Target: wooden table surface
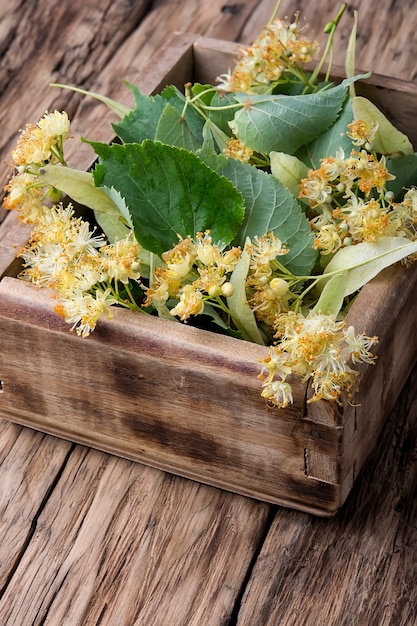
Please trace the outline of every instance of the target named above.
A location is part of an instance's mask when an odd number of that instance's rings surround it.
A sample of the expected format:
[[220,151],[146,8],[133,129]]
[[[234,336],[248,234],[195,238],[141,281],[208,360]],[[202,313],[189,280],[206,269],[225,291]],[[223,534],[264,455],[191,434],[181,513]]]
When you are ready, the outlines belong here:
[[[335,625],[411,626],[417,623],[417,418],[417,372],[414,368],[386,424],[375,449],[342,511],[333,519],[321,519],[208,487],[0,420],[0,626],[52,625],[169,626],[215,626],[234,623],[240,626]],[[79,130],[89,105],[76,95],[47,87],[51,81],[70,83],[117,98],[123,77],[132,80],[173,31],[185,31],[249,43],[267,22],[276,0],[156,0],[72,0],[68,3],[57,0],[8,0],[0,15],[0,174],[3,187],[8,173],[9,154],[19,128],[38,119],[46,109],[65,108]],[[337,38],[343,49],[351,27],[353,8],[359,8],[357,67],[408,80],[417,80],[417,8],[413,0],[364,0],[351,2]],[[282,0],[281,17],[299,10],[319,39],[321,26],[333,17],[340,5],[334,0]],[[12,223],[7,216],[0,234]],[[336,53],[336,61],[343,64],[343,54]]]

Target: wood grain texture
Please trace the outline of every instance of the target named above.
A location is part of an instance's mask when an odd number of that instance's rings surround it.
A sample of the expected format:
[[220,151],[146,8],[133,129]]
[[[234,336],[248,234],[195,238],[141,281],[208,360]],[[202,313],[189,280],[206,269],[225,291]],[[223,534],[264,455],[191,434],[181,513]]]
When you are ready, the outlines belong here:
[[[258,358],[264,354],[263,347],[146,316],[142,317],[115,310],[114,320],[100,326],[87,341],[74,336],[52,310],[53,303],[48,292],[14,279],[4,279],[1,284],[0,331],[3,337],[3,363],[0,370],[4,390],[0,400],[1,415],[23,424],[188,477],[258,498],[327,514],[339,507],[338,486],[304,474],[304,448],[316,449],[336,458],[342,453],[342,429],[303,419],[304,390],[300,384],[296,405],[281,413],[268,409],[260,394]],[[28,363],[33,352],[37,354],[36,367],[21,369],[21,362]],[[56,376],[56,372],[68,372],[65,376]],[[17,360],[15,336],[19,344]]]
[[324,520],[290,512],[277,511],[272,526],[257,560],[243,600],[237,624],[243,626],[248,624],[310,626],[317,624],[384,626],[409,626],[415,623],[417,610],[417,366],[410,375],[409,383],[397,402],[383,431],[377,449],[366,465],[342,512],[334,519]]
[[155,623],[161,624],[206,626],[227,623],[248,567],[267,523],[269,507],[213,489],[78,446],[69,459],[59,482],[38,519],[36,530],[2,599],[0,606],[0,624],[47,624],[65,626],[97,624],[136,626]]
[[[8,579],[18,565],[21,556],[32,537],[34,525],[48,495],[58,477],[72,444],[64,441],[57,449],[53,439],[1,420],[0,425],[0,434],[2,445],[0,452],[0,470],[2,477],[0,488],[0,544],[1,548],[0,571],[0,591],[7,586]],[[22,501],[26,505],[22,509]]]

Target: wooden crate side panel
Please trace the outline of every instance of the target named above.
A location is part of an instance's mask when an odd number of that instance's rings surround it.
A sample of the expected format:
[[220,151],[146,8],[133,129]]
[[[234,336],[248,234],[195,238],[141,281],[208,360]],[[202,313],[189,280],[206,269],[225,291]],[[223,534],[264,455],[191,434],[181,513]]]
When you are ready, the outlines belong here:
[[157,319],[149,319],[153,327],[152,334],[137,331],[137,316],[117,313],[113,321],[102,324],[99,332],[87,341],[71,335],[54,314],[36,303],[36,293],[45,294],[29,285],[23,285],[33,298],[24,305],[26,321],[17,320],[12,308],[19,303],[7,297],[4,286],[18,281],[6,278],[2,285],[0,332],[4,338],[2,371],[3,389],[0,400],[0,412],[5,417],[29,426],[191,478],[240,493],[273,502],[289,503],[302,509],[333,513],[339,506],[338,486],[305,476],[304,467],[304,448],[315,445],[335,457],[340,455],[342,431],[323,425],[320,433],[301,417],[299,406],[284,412],[269,411],[260,397],[257,364],[216,344],[210,333],[198,332],[209,335],[206,354],[194,359],[196,349],[201,351],[201,342],[188,346],[159,334]]
[[350,413],[353,420],[352,437],[345,437],[345,467],[355,467],[354,479],[362,467],[368,455],[375,445],[379,434],[417,358],[417,343],[415,339],[415,294],[417,287],[417,269],[415,265],[408,268],[398,264],[381,273],[363,289],[348,317],[348,321],[360,330],[365,330],[367,334],[379,336],[379,342],[374,350],[377,357],[375,366],[360,366],[361,386],[355,400],[356,406],[350,407]]

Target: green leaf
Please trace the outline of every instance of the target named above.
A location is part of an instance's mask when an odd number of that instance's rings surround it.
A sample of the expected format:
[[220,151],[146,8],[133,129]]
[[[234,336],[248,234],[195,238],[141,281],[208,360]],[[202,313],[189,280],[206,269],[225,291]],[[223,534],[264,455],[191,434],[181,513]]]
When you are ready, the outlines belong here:
[[407,136],[396,128],[374,104],[364,97],[357,96],[352,99],[352,107],[355,119],[359,119],[365,121],[371,128],[373,124],[378,124],[378,128],[373,143],[373,148],[379,153],[383,155],[388,155],[396,153],[409,154],[413,154],[413,147]]
[[[239,105],[235,97],[235,94],[220,91],[215,93],[211,101],[211,109],[205,111],[205,112],[209,118],[226,136],[231,137],[232,133],[230,126],[230,122],[232,122],[234,116],[239,107]],[[226,108],[232,105],[237,108]]]
[[271,175],[248,164],[220,155],[205,158],[209,166],[230,180],[243,196],[245,204],[245,217],[234,240],[235,245],[243,246],[247,237],[261,236],[272,230],[288,247],[290,251],[279,259],[281,263],[296,275],[304,275],[309,274],[317,258],[317,253],[313,248],[314,237],[307,219],[301,207],[289,190]]
[[393,192],[396,199],[401,198],[404,189],[417,185],[417,153],[407,155],[397,156],[387,160],[387,168],[396,178],[393,180],[388,181],[386,185],[387,189]]
[[160,118],[158,124],[155,134],[155,140],[194,152],[201,148],[202,140],[202,122],[196,134],[190,126],[188,119],[181,116],[179,111],[168,103],[164,109]]
[[161,115],[166,105],[166,100],[160,95],[152,96],[148,96],[142,93],[134,86],[130,86],[135,95],[135,109],[131,111],[118,123],[114,123],[112,126],[119,138],[125,143],[140,143],[145,139],[153,139],[155,135],[156,129]]
[[[203,140],[203,129],[205,121],[197,111],[191,105],[185,106],[187,98],[174,86],[168,86],[163,90],[162,95],[168,104],[168,111],[170,107],[177,110],[178,115],[174,122],[171,112],[171,117],[166,122],[164,121],[165,109],[158,125],[154,139],[180,147],[186,147],[179,144],[171,143],[170,137],[182,136],[182,132],[178,125],[184,125],[186,128],[185,136],[190,135],[193,139],[194,150],[198,149],[197,143],[201,144]],[[170,129],[169,123],[176,123],[176,129]]]
[[[373,278],[381,271],[392,264],[397,262],[409,255],[417,252],[417,242],[413,242],[404,237],[383,237],[372,243],[366,242],[362,242],[353,246],[342,248],[337,252],[327,266],[324,274],[324,278],[331,273],[347,273],[344,293],[344,297],[354,293]],[[320,281],[319,286],[323,287],[324,283]]]
[[348,124],[353,121],[353,115],[350,98],[347,98],[335,123],[328,129],[323,132],[314,140],[307,145],[302,147],[296,154],[298,158],[304,162],[310,169],[318,169],[320,166],[320,160],[328,156],[336,156],[337,151],[342,150],[346,156],[350,155],[353,147],[352,141],[346,133]]
[[178,237],[195,236],[197,232],[210,231],[214,240],[228,244],[235,236],[244,216],[244,208],[242,196],[226,178],[220,176],[206,165],[194,154],[172,146],[146,140],[141,144],[111,145],[96,143],[91,144],[100,158],[100,165],[95,173],[96,183],[115,188],[124,199],[131,215],[136,238],[143,247],[150,251],[160,255],[178,241]]
[[308,143],[317,137],[335,122],[345,99],[348,86],[360,76],[350,79],[346,79],[339,85],[323,89],[316,93],[296,96],[276,95],[251,96],[239,93],[235,94],[235,98],[244,105],[235,115],[232,125],[232,129],[239,139],[246,145],[256,151],[268,154],[273,151],[280,151],[293,154],[303,145]]
[[39,173],[45,180],[49,184],[55,187],[67,195],[76,202],[93,210],[97,222],[111,242],[117,238],[122,239],[127,235],[128,230],[124,222],[123,217],[117,205],[111,197],[102,189],[96,188],[92,174],[82,171],[57,165],[49,164],[40,169]]
[[234,288],[233,294],[227,298],[227,304],[235,324],[237,328],[247,340],[257,343],[261,345],[265,345],[262,335],[257,325],[255,316],[247,301],[245,286],[250,264],[250,256],[244,249],[242,255],[231,274],[230,281]]

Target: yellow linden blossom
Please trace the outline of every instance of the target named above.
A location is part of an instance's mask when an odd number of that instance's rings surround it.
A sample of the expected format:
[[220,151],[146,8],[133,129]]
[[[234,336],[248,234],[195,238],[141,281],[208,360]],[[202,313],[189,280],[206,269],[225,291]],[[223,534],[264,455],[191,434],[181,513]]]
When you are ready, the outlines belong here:
[[103,273],[106,280],[113,280],[127,285],[131,279],[137,281],[140,277],[140,247],[137,241],[133,238],[133,234],[130,233],[125,239],[116,241],[115,243],[105,245],[100,248],[100,261]]
[[60,112],[56,110],[52,113],[46,112],[37,125],[43,132],[47,136],[55,138],[61,138],[63,142],[69,137],[70,131],[70,123],[66,111]]
[[300,313],[288,312],[276,317],[276,337],[278,345],[270,347],[268,355],[260,361],[263,367],[259,378],[264,381],[262,395],[272,404],[282,408],[292,402],[292,394],[291,383],[286,379],[292,374],[302,377],[303,382],[310,380],[314,393],[309,402],[325,399],[340,402],[340,396],[345,393],[350,394],[355,388],[355,383],[358,373],[350,367],[349,362],[353,364],[360,362],[374,363],[375,357],[369,350],[378,342],[376,337],[368,337],[363,334],[356,336],[353,327],[346,328],[345,321],[337,322],[334,317],[310,312],[306,318]]
[[364,146],[367,150],[371,149],[376,134],[378,130],[378,124],[374,123],[370,128],[366,121],[359,119],[352,121],[348,126],[348,130],[347,134],[351,139],[353,144],[357,146]]
[[254,292],[248,302],[256,317],[259,321],[264,322],[268,327],[273,327],[276,319],[278,315],[288,310],[291,297],[289,290],[289,285],[284,279],[274,277],[265,285],[259,285]]
[[264,90],[280,79],[283,74],[293,68],[302,69],[305,64],[311,62],[319,50],[318,43],[303,37],[297,21],[291,24],[279,19],[266,26],[252,46],[241,49],[234,71],[220,76],[218,80],[222,89],[232,92],[256,93],[259,89]]
[[[319,169],[308,171],[308,176],[301,181],[299,197],[308,202],[316,214],[311,217],[310,223],[315,236],[314,246],[323,255],[334,254],[339,248],[365,241],[373,242],[384,236],[399,236],[405,234],[413,239],[415,235],[415,219],[410,216],[411,207],[410,198],[405,197],[402,203],[393,203],[393,193],[386,190],[387,183],[395,178],[388,170],[384,155],[380,159],[363,148],[360,152],[353,149],[349,157],[345,158],[341,150],[336,156],[322,159]],[[356,137],[366,139],[366,143],[371,140],[374,129],[370,129],[366,123],[356,120],[350,127],[350,133]]]
[[253,154],[253,151],[242,143],[241,141],[235,138],[231,138],[228,142],[226,148],[224,148],[223,153],[225,156],[230,157],[243,162],[249,162]]
[[246,285],[248,296],[248,302],[257,319],[272,327],[276,316],[282,312],[288,310],[291,295],[287,281],[274,275],[274,271],[281,266],[276,258],[288,253],[288,249],[283,245],[281,241],[272,231],[260,237],[254,237],[251,243],[245,247],[250,256],[250,262]]
[[18,214],[19,220],[25,223],[35,223],[41,216],[46,208],[44,201],[45,197],[48,193],[48,189],[38,182],[36,177],[26,172],[22,172],[12,177],[9,182],[5,187],[6,195],[3,201],[4,208],[8,210],[15,210]]
[[54,307],[55,312],[59,315],[64,318],[67,323],[72,324],[71,330],[76,332],[80,336],[86,337],[95,329],[98,319],[103,316],[109,319],[112,317],[112,312],[110,307],[118,301],[113,296],[109,288],[103,292],[96,289],[95,294],[85,293],[78,291],[74,292],[70,299],[65,299]]
[[18,139],[16,147],[12,152],[12,157],[16,166],[23,166],[33,164],[41,164],[51,160],[54,154],[54,148],[56,148],[55,155],[60,155],[62,152],[62,143],[68,138],[70,130],[70,125],[67,114],[56,111],[52,114],[46,113],[37,125],[32,124],[28,124]]
[[175,307],[170,310],[170,316],[177,316],[184,322],[192,315],[198,315],[203,313],[204,309],[204,302],[202,293],[192,284],[187,284],[182,288],[179,302]]
[[[162,256],[165,266],[157,267],[150,285],[146,292],[145,306],[154,306],[159,314],[177,316],[185,322],[191,315],[198,315],[203,312],[205,300],[218,298],[222,296],[231,296],[233,289],[227,275],[232,272],[241,255],[241,249],[236,247],[222,251],[218,246],[213,244],[210,232],[197,233],[195,242],[189,237],[183,239],[169,251],[165,252]],[[177,303],[169,312],[166,303],[169,298],[179,299]]]
[[26,267],[22,273],[22,277],[59,291],[61,287],[66,292],[72,289],[75,284],[79,289],[80,281],[87,284],[89,289],[99,278],[99,273],[97,269],[97,249],[104,245],[104,238],[100,235],[96,235],[89,228],[89,224],[78,218],[74,218],[74,210],[70,204],[66,207],[60,205],[50,208],[46,208],[33,230],[31,239],[21,254]]
[[162,254],[162,259],[166,265],[157,267],[152,280],[146,292],[145,306],[154,306],[158,311],[162,310],[169,297],[177,297],[182,283],[188,276],[191,273],[197,254],[194,243],[190,236],[179,241],[172,249],[167,251]]
[[385,156],[381,156],[380,160],[376,159],[373,155],[364,150],[360,152],[352,151],[351,158],[346,160],[346,168],[352,178],[356,179],[359,189],[368,196],[374,187],[380,194],[388,181],[396,178],[388,170],[386,166],[386,160]]
[[55,296],[61,300],[55,307],[55,311],[65,319],[79,335],[86,336],[94,329],[100,316],[111,316],[109,306],[116,303],[136,309],[137,304],[119,296],[119,283],[126,285],[125,291],[129,293],[127,285],[131,281],[140,281],[140,249],[131,232],[125,239],[107,245],[103,236],[95,233],[95,228],[91,229],[89,223],[75,216],[72,206],[57,205],[50,208],[46,208],[34,226],[31,239],[21,253],[24,263],[24,268],[21,277],[34,283],[52,289]]

